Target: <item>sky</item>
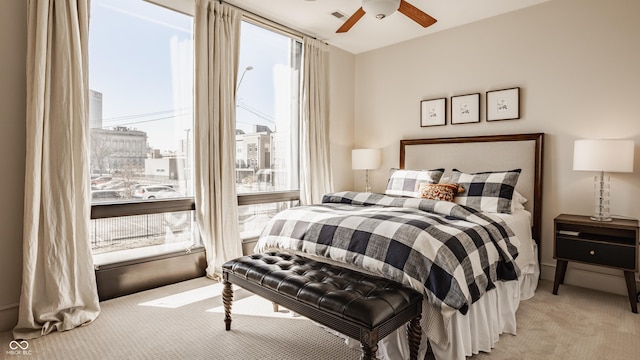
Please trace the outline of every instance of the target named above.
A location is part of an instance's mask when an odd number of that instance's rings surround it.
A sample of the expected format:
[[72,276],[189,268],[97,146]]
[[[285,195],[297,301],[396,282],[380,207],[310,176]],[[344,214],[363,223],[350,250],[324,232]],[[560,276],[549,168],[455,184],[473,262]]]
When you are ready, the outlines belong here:
[[[102,93],[102,109],[103,127],[124,126],[147,132],[149,145],[154,149],[178,151],[179,140],[184,139],[192,127],[192,100],[191,96],[193,64],[192,17],[139,0],[92,0],[91,5],[89,44],[89,83],[92,90]],[[237,127],[249,133],[253,124],[267,125],[273,130],[276,113],[276,100],[273,95],[275,86],[274,75],[278,73],[275,69],[289,63],[289,46],[290,40],[286,37],[243,22],[238,80],[248,65],[254,68],[246,72],[238,90]]]

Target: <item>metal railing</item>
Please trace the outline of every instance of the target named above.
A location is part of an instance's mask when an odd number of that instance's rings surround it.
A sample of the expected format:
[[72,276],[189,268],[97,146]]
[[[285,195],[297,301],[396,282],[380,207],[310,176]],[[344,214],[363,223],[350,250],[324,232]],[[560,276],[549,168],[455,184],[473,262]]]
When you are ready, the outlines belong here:
[[92,206],[90,235],[93,254],[97,254],[121,250],[179,242],[192,241],[196,228],[194,218],[195,202],[191,199],[166,200],[131,202],[127,203],[119,202],[96,204]]

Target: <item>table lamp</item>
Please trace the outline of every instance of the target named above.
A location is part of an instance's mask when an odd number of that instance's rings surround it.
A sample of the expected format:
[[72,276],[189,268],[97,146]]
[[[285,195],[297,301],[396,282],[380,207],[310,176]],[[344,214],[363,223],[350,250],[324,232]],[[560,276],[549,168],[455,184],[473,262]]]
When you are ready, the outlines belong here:
[[378,149],[352,149],[352,170],[365,170],[365,185],[364,192],[371,192],[371,188],[369,182],[368,170],[376,169],[380,166],[381,156],[381,151]]
[[600,172],[599,176],[594,176],[595,208],[595,215],[590,218],[596,221],[611,221],[609,204],[610,184],[609,176],[605,176],[605,172],[633,172],[634,154],[634,140],[597,140],[585,139],[575,141],[574,146],[573,170],[582,171],[593,171]]

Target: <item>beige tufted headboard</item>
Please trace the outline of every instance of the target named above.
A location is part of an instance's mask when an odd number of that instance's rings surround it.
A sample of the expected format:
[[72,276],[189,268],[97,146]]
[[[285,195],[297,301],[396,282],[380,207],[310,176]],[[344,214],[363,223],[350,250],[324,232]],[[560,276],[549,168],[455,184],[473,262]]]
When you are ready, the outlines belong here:
[[424,169],[445,168],[445,178],[455,168],[463,172],[498,171],[510,170],[520,168],[522,170],[515,189],[529,200],[524,207],[533,214],[532,237],[540,247],[541,237],[542,183],[543,133],[531,133],[529,134],[498,135],[484,136],[400,140],[400,168],[407,169]]

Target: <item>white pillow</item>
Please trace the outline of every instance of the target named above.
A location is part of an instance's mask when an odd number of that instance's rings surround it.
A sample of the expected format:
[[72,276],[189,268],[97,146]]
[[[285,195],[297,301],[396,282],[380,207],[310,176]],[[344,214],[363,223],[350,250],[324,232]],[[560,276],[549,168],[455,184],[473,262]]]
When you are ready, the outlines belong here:
[[512,212],[516,210],[524,210],[525,208],[524,204],[529,200],[517,191],[515,189],[514,192],[511,204],[511,208]]

